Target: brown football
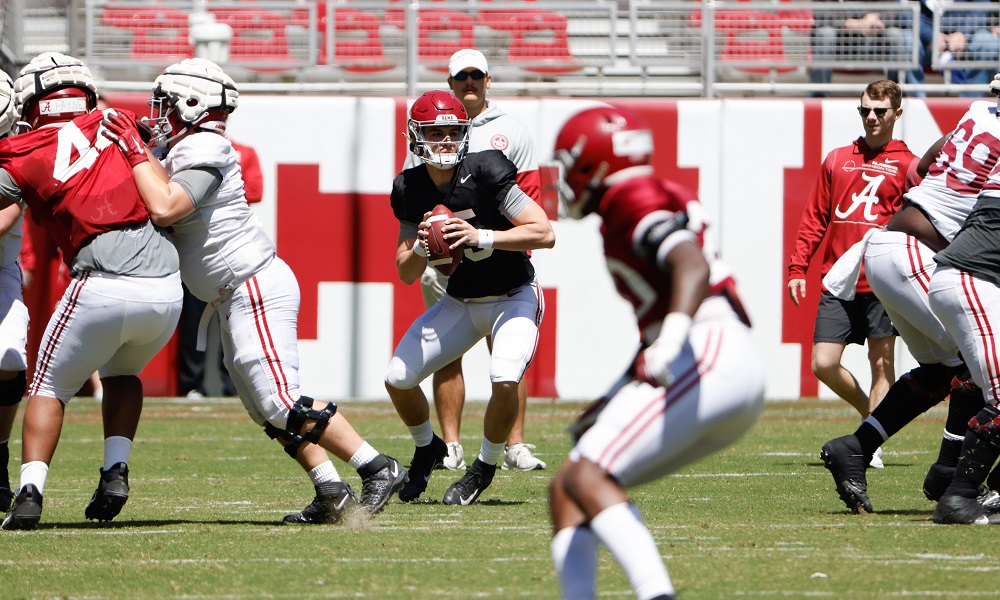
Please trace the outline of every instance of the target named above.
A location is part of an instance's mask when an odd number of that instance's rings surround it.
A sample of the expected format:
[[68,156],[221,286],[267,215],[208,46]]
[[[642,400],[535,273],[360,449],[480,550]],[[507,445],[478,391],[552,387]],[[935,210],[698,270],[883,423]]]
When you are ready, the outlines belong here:
[[454,213],[446,206],[439,204],[432,209],[432,214],[429,219],[430,225],[429,234],[427,242],[428,260],[438,271],[447,276],[453,274],[460,264],[465,248],[464,244],[450,250],[448,241],[444,239],[442,229],[447,219],[455,217]]

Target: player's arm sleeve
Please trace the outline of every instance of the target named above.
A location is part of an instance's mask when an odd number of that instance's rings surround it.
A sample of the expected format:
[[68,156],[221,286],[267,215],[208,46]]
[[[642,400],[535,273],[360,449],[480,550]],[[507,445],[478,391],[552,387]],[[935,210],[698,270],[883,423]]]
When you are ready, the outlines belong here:
[[501,214],[510,221],[513,222],[516,217],[525,207],[534,202],[532,198],[522,190],[516,184],[509,187],[503,199],[501,200],[499,208]]
[[667,266],[667,257],[678,244],[685,242],[698,243],[698,237],[695,232],[688,228],[689,220],[688,215],[684,212],[672,212],[664,210],[650,213],[639,222],[635,228],[632,238],[633,251],[637,256],[648,259],[661,270],[665,270]]
[[19,186],[7,170],[0,168],[0,210],[11,204],[23,202],[23,194]]
[[201,204],[203,200],[219,188],[223,179],[221,172],[217,169],[212,167],[196,167],[179,172],[171,178],[171,182],[180,186],[187,195],[195,209]]
[[824,162],[820,173],[811,191],[801,218],[793,252],[790,258],[788,269],[788,280],[804,278],[809,262],[823,240],[829,225],[832,187],[831,183],[832,173],[831,165],[834,153],[831,153]]

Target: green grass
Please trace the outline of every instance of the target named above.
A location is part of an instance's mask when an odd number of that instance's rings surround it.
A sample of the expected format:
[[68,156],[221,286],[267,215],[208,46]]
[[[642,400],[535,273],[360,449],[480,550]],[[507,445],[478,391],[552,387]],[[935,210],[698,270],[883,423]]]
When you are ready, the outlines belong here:
[[[299,510],[312,498],[312,488],[302,470],[255,427],[237,402],[212,400],[196,403],[149,399],[130,463],[132,495],[121,515],[112,524],[86,522],[82,512],[96,484],[102,454],[100,406],[87,398],[70,403],[63,434],[46,486],[44,515],[37,531],[0,533],[0,595],[4,598],[447,598],[558,598],[558,589],[550,558],[546,485],[570,446],[563,429],[573,419],[581,404],[532,402],[526,431],[550,469],[528,473],[499,472],[492,486],[477,504],[464,508],[445,507],[439,500],[457,474],[438,470],[420,502],[405,505],[393,500],[376,520],[351,526],[291,527],[278,525],[283,515]],[[786,598],[985,597],[997,594],[993,578],[1000,566],[995,530],[988,527],[938,526],[929,521],[933,506],[919,492],[925,471],[935,458],[945,410],[939,406],[904,430],[885,447],[886,470],[869,473],[869,489],[877,514],[857,517],[846,512],[817,453],[828,438],[854,431],[858,419],[843,402],[770,402],[758,426],[737,445],[656,483],[633,490],[633,497],[653,532],[681,598],[766,597]],[[413,445],[389,403],[342,403],[341,410],[373,445],[408,464]],[[600,598],[632,598],[628,582],[606,552],[601,551]],[[468,404],[463,431],[466,454],[475,454],[480,439],[483,404]],[[361,482],[351,468],[335,460],[342,475],[358,490]],[[19,424],[13,434],[12,455],[20,454]]]

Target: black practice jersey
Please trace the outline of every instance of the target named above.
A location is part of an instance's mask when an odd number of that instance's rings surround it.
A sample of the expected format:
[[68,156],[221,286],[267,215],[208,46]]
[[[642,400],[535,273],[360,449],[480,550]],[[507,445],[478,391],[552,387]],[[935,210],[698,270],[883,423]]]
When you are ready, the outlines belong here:
[[[442,191],[435,186],[424,164],[403,171],[394,180],[390,200],[394,214],[400,221],[415,224],[421,223],[424,214],[439,204],[444,204],[458,216],[478,229],[509,230],[514,226],[500,211],[501,206],[516,183],[516,166],[497,149],[468,154],[454,171],[451,186]],[[449,279],[447,293],[457,298],[476,298],[506,294],[530,281],[535,275],[527,252],[473,248],[466,249],[462,262]]]

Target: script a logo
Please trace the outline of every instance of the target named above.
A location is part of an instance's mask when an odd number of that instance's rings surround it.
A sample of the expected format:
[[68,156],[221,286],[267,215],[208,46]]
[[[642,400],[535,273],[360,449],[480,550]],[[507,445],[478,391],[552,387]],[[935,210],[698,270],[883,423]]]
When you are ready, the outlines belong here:
[[869,221],[876,221],[878,216],[872,213],[872,208],[879,202],[879,198],[877,194],[878,188],[885,179],[885,175],[877,175],[871,176],[866,173],[862,173],[861,176],[867,183],[866,187],[859,193],[852,195],[852,204],[847,210],[841,211],[838,205],[835,209],[835,215],[839,218],[844,219],[850,216],[861,204],[865,205],[863,214],[865,219]]

